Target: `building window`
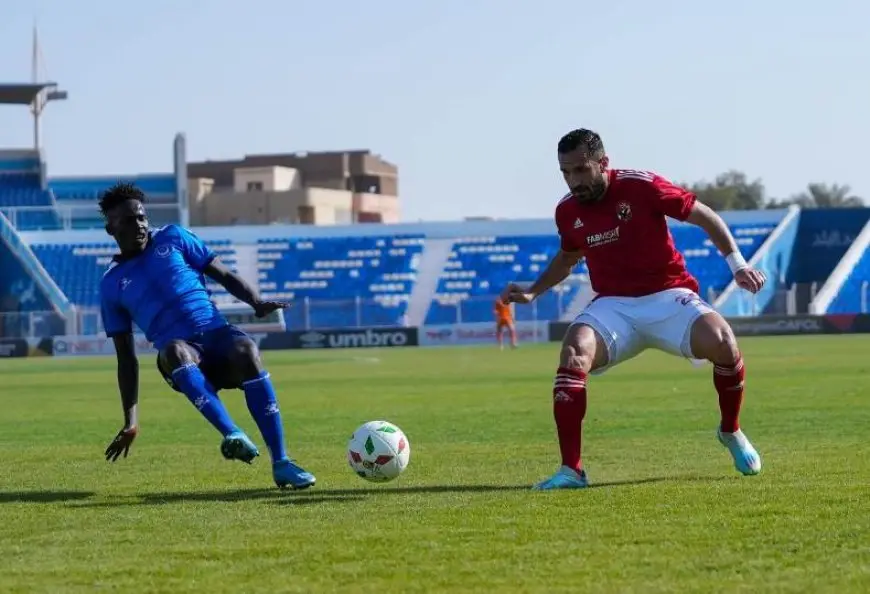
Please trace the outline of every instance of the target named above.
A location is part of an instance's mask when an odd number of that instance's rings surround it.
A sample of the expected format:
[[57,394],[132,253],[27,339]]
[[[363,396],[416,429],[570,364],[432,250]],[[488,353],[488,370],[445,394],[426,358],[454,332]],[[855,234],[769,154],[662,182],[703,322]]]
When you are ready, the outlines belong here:
[[263,191],[263,183],[258,181],[247,182],[247,192],[254,192]]

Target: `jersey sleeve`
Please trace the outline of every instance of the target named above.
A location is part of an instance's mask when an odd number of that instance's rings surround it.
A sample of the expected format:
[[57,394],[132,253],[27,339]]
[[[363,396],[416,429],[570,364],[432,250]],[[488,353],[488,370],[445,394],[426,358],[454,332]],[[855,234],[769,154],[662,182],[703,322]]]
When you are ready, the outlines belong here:
[[177,234],[179,245],[184,256],[188,263],[196,270],[202,272],[218,255],[212,250],[197,236],[192,232],[181,227],[177,227]]
[[653,179],[651,185],[656,208],[664,215],[680,221],[685,221],[690,214],[697,200],[697,196],[692,192],[673,183],[663,177],[656,175]]
[[132,320],[127,311],[104,290],[101,290],[101,314],[104,330],[107,336],[111,337],[131,333],[133,330]]

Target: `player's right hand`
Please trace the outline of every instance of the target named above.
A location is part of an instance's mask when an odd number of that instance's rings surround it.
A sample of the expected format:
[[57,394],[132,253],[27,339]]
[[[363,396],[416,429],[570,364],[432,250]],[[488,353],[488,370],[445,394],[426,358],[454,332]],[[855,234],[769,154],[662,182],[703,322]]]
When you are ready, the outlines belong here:
[[738,286],[754,294],[761,290],[767,280],[763,271],[748,267],[737,271],[734,275],[735,281]]
[[113,462],[117,460],[122,454],[126,458],[132,443],[138,434],[138,427],[134,425],[130,427],[125,427],[121,429],[105,451],[106,460]]
[[512,303],[527,304],[532,302],[536,296],[525,288],[515,283],[510,283],[501,294],[501,300],[507,304]]

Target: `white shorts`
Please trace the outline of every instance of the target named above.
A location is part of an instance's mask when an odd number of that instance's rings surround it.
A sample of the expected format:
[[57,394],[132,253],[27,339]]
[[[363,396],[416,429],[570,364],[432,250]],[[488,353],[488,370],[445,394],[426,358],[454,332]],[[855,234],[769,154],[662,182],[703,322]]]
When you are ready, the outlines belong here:
[[584,311],[576,317],[572,324],[584,324],[593,328],[603,339],[607,347],[608,361],[606,365],[595,370],[594,374],[603,373],[614,366],[638,355],[648,348],[654,348],[675,355],[694,360],[690,347],[691,327],[700,316],[716,311],[690,289],[676,288],[641,297],[601,297],[590,303]]

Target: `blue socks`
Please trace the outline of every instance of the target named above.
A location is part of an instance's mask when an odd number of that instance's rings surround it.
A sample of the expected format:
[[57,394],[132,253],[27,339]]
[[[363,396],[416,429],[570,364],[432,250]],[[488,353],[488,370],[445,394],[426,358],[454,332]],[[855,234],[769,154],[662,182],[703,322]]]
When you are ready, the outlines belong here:
[[[247,381],[243,385],[247,406],[263,437],[270,452],[273,462],[287,458],[282,420],[278,406],[276,395],[268,372],[262,371],[258,378]],[[172,374],[173,382],[208,421],[225,437],[238,429],[213,387],[209,383],[197,365],[191,364],[176,369]]]
[[172,372],[173,381],[205,418],[225,437],[238,429],[213,388],[206,379],[197,365],[190,364],[181,367]]
[[270,452],[273,463],[287,457],[284,440],[284,434],[282,420],[278,405],[275,391],[267,371],[262,371],[257,379],[246,381],[243,385],[247,405],[251,415],[256,423]]

